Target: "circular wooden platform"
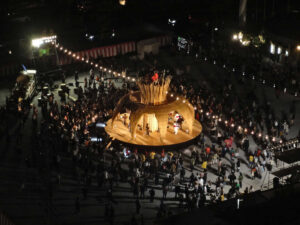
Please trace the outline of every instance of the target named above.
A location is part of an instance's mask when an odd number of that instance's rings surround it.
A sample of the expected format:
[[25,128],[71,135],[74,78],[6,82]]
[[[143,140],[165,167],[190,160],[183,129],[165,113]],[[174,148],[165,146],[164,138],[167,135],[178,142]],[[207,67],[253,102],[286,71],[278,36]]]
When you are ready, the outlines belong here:
[[192,132],[186,133],[184,130],[180,129],[177,135],[174,134],[173,124],[169,124],[169,128],[167,130],[167,134],[162,143],[158,132],[151,132],[149,136],[143,131],[138,130],[136,133],[136,137],[133,139],[130,134],[128,126],[125,126],[122,121],[118,120],[114,121],[114,128],[112,128],[111,120],[108,120],[105,129],[110,136],[113,140],[117,140],[126,144],[132,145],[154,147],[163,147],[172,146],[189,142],[199,136],[202,131],[202,127],[200,123],[195,119]]

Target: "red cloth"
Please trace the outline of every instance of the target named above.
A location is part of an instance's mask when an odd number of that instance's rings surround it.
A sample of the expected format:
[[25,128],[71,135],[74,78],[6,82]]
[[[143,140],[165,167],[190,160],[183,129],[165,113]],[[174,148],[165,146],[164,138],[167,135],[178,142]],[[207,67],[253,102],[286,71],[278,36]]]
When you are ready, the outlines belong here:
[[225,143],[228,148],[231,148],[233,141],[233,137],[229,137],[231,138],[225,140]]
[[258,158],[261,154],[261,150],[259,148],[257,152],[257,156]]
[[154,81],[158,79],[159,78],[158,73],[155,73],[152,77],[153,82]]
[[206,150],[206,154],[209,155],[210,153],[210,148],[208,147],[204,150]]
[[196,119],[199,120],[200,118],[198,111],[196,114]]

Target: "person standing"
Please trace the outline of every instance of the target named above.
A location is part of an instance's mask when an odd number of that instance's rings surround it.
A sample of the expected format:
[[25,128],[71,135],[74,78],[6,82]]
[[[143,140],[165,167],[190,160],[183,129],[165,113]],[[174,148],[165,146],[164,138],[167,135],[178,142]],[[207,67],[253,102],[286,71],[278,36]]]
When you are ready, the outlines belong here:
[[240,172],[238,179],[239,180],[239,184],[240,188],[242,188],[243,174]]
[[167,193],[167,186],[165,185],[163,185],[163,199],[166,199]]
[[79,196],[77,196],[75,203],[75,214],[79,214],[80,212],[80,203]]
[[139,214],[140,214],[141,205],[139,200],[137,197],[136,202],[136,213]]
[[181,190],[179,185],[177,184],[175,187],[175,198],[176,200],[179,195]]
[[115,210],[112,204],[110,207],[109,220],[110,224],[113,225],[114,223]]
[[75,74],[75,81],[77,82],[79,78],[78,73],[78,71],[75,71],[74,76]]
[[145,196],[145,184],[141,184],[140,187],[140,198],[143,198],[144,200]]
[[149,136],[150,134],[150,128],[148,122],[146,125],[146,135]]
[[238,158],[236,164],[237,172],[240,172],[240,160]]
[[154,189],[152,187],[149,191],[150,197],[150,202],[153,202],[154,201],[155,193]]

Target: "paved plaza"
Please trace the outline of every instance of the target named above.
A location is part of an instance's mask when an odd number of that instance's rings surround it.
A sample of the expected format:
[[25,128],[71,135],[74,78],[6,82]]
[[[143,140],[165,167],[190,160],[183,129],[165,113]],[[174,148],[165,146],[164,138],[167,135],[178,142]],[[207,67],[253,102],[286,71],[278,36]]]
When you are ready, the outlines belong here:
[[[56,181],[57,175],[53,173],[48,174],[52,182],[52,200],[49,200],[46,182],[47,177],[42,177],[36,168],[27,168],[25,159],[30,153],[30,145],[32,120],[28,118],[22,130],[22,142],[20,151],[15,149],[14,133],[20,129],[17,121],[8,131],[13,137],[10,145],[6,144],[3,137],[0,141],[0,206],[16,225],[26,225],[31,224],[35,225],[46,224],[66,225],[71,224],[85,225],[90,224],[110,224],[105,217],[105,206],[107,202],[106,193],[108,186],[98,187],[95,180],[88,191],[87,198],[83,199],[82,190],[82,185],[72,178],[72,157],[67,154],[62,155],[61,181],[59,185]],[[153,186],[156,191],[154,203],[150,203],[149,198],[141,199],[141,214],[135,215],[135,200],[131,187],[128,182],[120,182],[113,187],[113,201],[115,212],[115,219],[114,224],[129,224],[132,216],[136,216],[140,224],[153,224],[156,218],[162,196],[161,185],[155,185],[151,180],[149,186]],[[279,116],[282,111],[287,111],[293,100],[296,105],[296,113],[295,124],[290,130],[288,138],[297,137],[300,126],[300,99],[289,95],[284,95],[276,99],[274,89],[257,84],[255,90],[255,94],[260,99],[266,98]],[[190,75],[200,83],[205,82],[209,88],[214,88],[214,82],[218,79],[218,83],[222,83],[222,68],[199,61],[192,64]],[[247,187],[253,186],[255,191],[272,187],[273,175],[265,171],[261,179],[251,179],[248,164],[248,158],[241,149],[239,156],[241,160],[241,171],[244,175],[242,191]],[[167,195],[165,202],[169,211],[173,214],[183,213],[184,209],[178,207],[179,201],[174,199],[175,193],[172,189]],[[199,146],[193,145],[179,151],[183,152],[186,177],[190,178],[190,161],[191,151],[195,148],[199,150]],[[241,94],[246,90],[253,87],[251,81],[241,84],[233,79],[233,84]],[[217,165],[208,168],[208,180],[215,181],[217,177]],[[79,196],[81,207],[79,214],[75,214],[75,199]],[[8,91],[4,89],[0,91],[0,102],[4,103]],[[289,165],[279,161],[278,166],[273,165],[274,172]],[[179,56],[166,58],[166,60],[173,60],[174,65],[183,59]],[[88,77],[88,72],[80,74],[79,79],[80,85],[83,86],[84,77]],[[253,153],[257,147],[250,136],[250,149]],[[70,86],[70,97],[76,97],[74,86]],[[59,100],[58,89],[53,89],[54,99]],[[37,106],[40,93],[33,99],[32,104]],[[230,157],[228,153],[223,161],[230,166]],[[66,78],[66,83],[74,83],[74,76]],[[195,167],[194,173],[202,172],[201,165]],[[105,163],[109,164],[111,155],[108,151]],[[211,144],[209,137],[205,136],[205,143]],[[122,166],[127,169],[128,165],[126,159]],[[226,194],[230,186],[226,185],[224,189]],[[54,83],[60,86],[60,80]],[[123,83],[116,83],[117,88]],[[185,58],[187,62],[193,59]],[[145,197],[149,197],[148,190]],[[39,118],[43,117],[39,113]],[[48,162],[44,162],[46,167]],[[32,111],[29,116],[31,119]]]

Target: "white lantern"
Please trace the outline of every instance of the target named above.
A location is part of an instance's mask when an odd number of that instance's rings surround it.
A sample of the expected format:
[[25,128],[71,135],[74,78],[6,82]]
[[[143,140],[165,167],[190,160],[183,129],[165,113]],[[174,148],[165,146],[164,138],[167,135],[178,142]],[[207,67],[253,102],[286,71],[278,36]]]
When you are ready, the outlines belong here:
[[127,5],[126,4],[126,0],[119,0],[119,4],[123,6]]

